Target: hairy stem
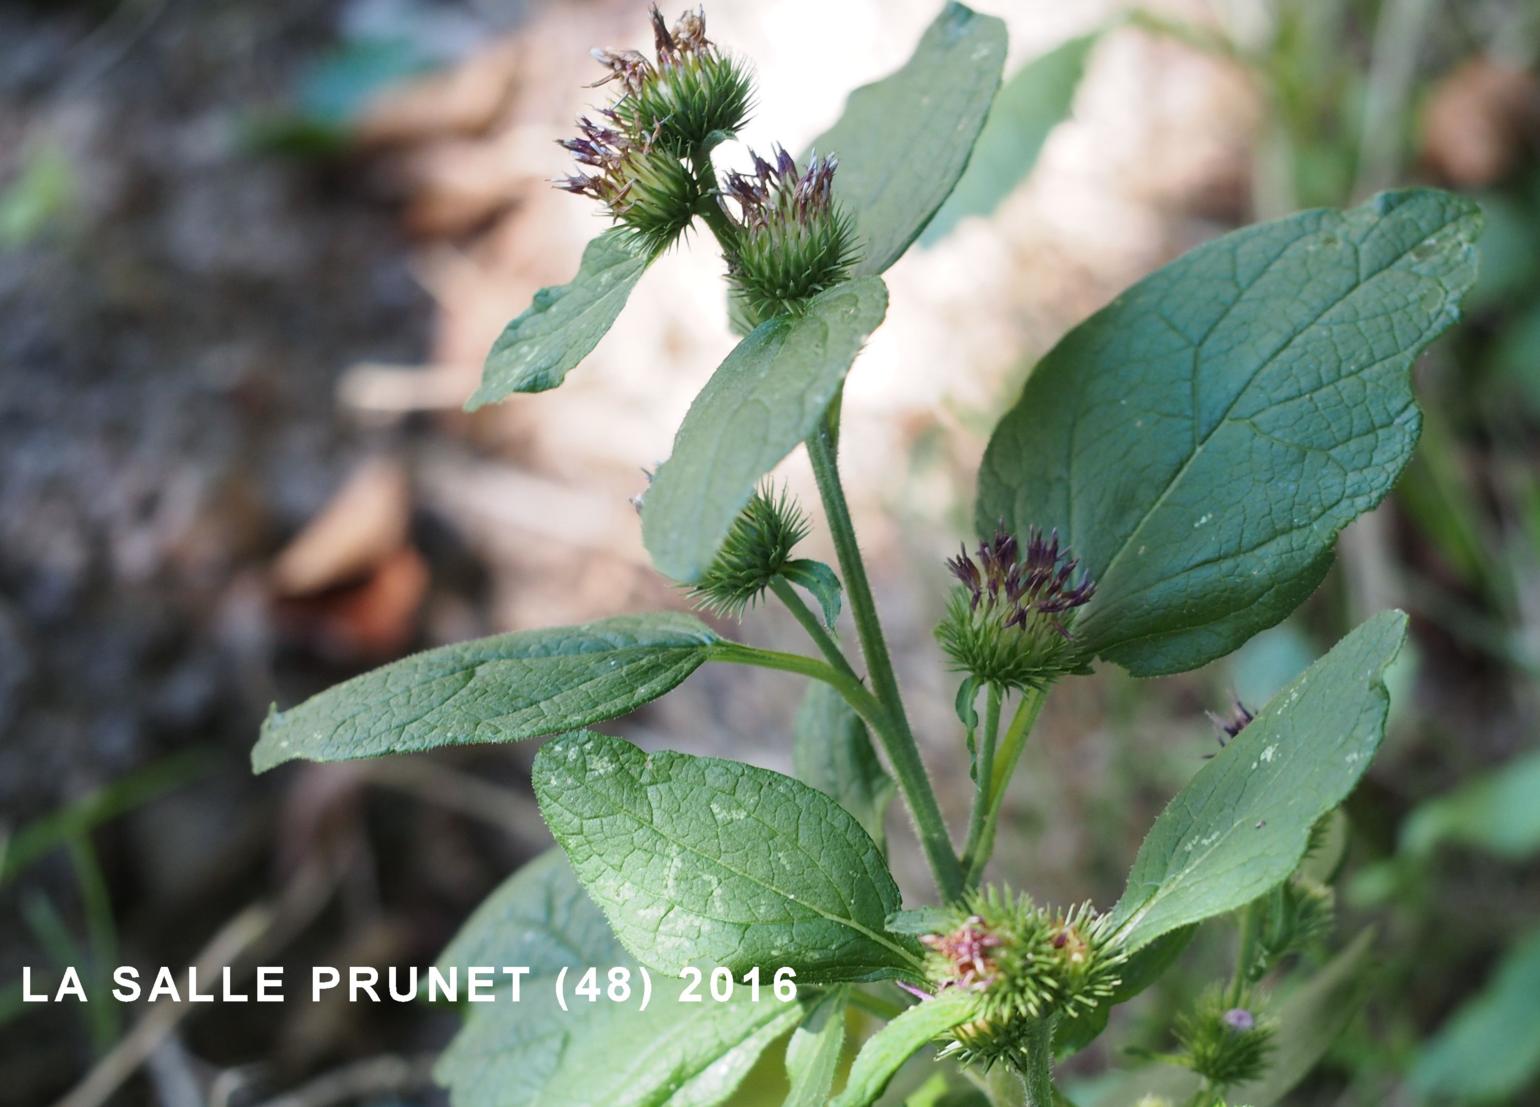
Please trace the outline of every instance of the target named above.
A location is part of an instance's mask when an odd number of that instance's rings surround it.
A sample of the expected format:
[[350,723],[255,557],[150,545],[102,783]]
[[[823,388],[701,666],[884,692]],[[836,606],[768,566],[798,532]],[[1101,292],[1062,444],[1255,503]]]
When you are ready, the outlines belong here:
[[1260,924],[1261,898],[1242,909],[1234,975],[1229,992],[1228,1001],[1231,1006],[1239,1006],[1245,991],[1251,964],[1254,958]]
[[916,823],[916,827],[940,886],[946,889],[943,862],[949,863],[956,890],[945,893],[949,899],[961,894],[961,871],[924,769],[907,729],[900,733],[886,709],[847,668],[844,672],[825,661],[803,655],[769,650],[724,640],[709,647],[708,659],[796,673],[826,682],[836,689],[868,724],[882,744]]
[[1053,1052],[1052,1048],[1053,1024],[1052,1019],[1036,1019],[1029,1023],[1023,1050],[1025,1065],[1022,1073],[1026,1086],[1025,1107],[1055,1107],[1056,1099],[1052,1073]]
[[980,833],[965,859],[967,886],[976,886],[992,853],[1006,789],[1034,724],[1047,697],[1047,689],[1028,689],[1023,695],[1010,724],[994,753],[992,770],[986,795]]
[[690,164],[697,181],[702,187],[702,199],[696,210],[716,238],[725,258],[731,263],[737,254],[737,232],[733,222],[721,203],[719,186],[709,151],[701,150],[690,156]]
[[854,679],[859,679],[850,665],[839,644],[817,616],[796,591],[794,586],[782,576],[771,578],[770,588],[807,633],[829,664]]
[[985,817],[990,793],[1003,696],[1002,691],[998,686],[991,684],[988,689],[985,723],[974,764],[975,792],[968,835],[963,855],[965,874],[977,853],[985,827]]
[[807,440],[807,447],[843,577],[844,588],[876,696],[891,723],[890,732],[882,735],[884,747],[897,777],[943,899],[956,900],[964,890],[963,873],[909,725],[881,627],[839,475],[837,459],[839,399],[835,400],[817,429]]

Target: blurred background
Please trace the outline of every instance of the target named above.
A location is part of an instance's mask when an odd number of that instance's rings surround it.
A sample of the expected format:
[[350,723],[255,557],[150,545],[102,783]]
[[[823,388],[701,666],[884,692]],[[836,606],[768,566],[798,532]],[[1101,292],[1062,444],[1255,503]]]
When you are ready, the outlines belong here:
[[[663,456],[687,404],[730,346],[717,254],[699,239],[650,270],[617,326],[560,390],[461,415],[489,343],[539,286],[565,281],[601,221],[588,204],[548,187],[568,161],[553,143],[600,94],[588,47],[649,44],[641,0],[12,0],[0,9],[0,1103],[412,1104],[441,1102],[427,1075],[456,1018],[423,1005],[23,1005],[21,966],[45,989],[71,964],[88,979],[115,965],[243,965],[428,964],[482,895],[548,842],[527,784],[533,744],[250,774],[247,756],[268,703],[291,704],[339,679],[429,644],[684,603],[649,567],[629,499]],[[1147,5],[980,0],[1011,25],[1009,72],[1078,36],[1099,32],[1064,70],[1067,119],[1050,133],[1034,171],[989,217],[967,219],[890,270],[891,311],[850,379],[843,457],[859,526],[924,748],[955,826],[966,816],[968,769],[931,628],[945,600],[943,559],[968,532],[974,472],[988,434],[1038,357],[1068,328],[1154,266],[1227,229],[1308,206],[1350,204],[1389,184],[1428,182],[1476,195],[1487,212],[1481,279],[1462,324],[1418,364],[1424,440],[1392,500],[1345,533],[1330,579],[1297,616],[1206,671],[1147,683],[1108,670],[1056,693],[1013,786],[994,873],[1051,900],[1111,902],[1149,820],[1217,745],[1205,711],[1259,703],[1367,613],[1395,604],[1412,611],[1414,645],[1395,669],[1393,732],[1354,800],[1338,942],[1372,922],[1381,964],[1367,1012],[1290,1101],[1301,1104],[1540,1103],[1540,695],[1540,7],[1531,0],[1157,0]],[[713,40],[754,61],[761,103],[744,139],[799,150],[837,118],[848,90],[898,67],[937,8],[936,0],[718,0],[707,13]],[[671,697],[607,728],[652,747],[729,754],[789,772],[794,677],[704,669]],[[1228,934],[1218,926],[1072,1067],[1087,1079],[1117,1067],[1128,1044],[1162,1048],[1171,1010],[1229,963]],[[770,609],[732,630],[760,644],[800,649],[796,625]],[[897,871],[909,890],[926,886],[901,816],[892,817]],[[816,505],[803,459],[790,459],[784,478]]]

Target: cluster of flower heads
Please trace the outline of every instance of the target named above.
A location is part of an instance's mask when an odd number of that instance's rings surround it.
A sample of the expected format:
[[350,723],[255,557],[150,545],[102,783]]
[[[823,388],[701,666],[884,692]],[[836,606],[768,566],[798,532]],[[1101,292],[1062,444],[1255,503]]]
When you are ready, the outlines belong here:
[[585,169],[556,182],[558,187],[600,201],[615,220],[631,229],[648,252],[662,251],[687,228],[705,197],[705,190],[684,160],[707,150],[718,139],[734,133],[749,116],[753,82],[740,64],[716,51],[706,34],[703,12],[686,12],[670,30],[655,5],[651,10],[656,58],[653,62],[637,51],[596,49],[592,55],[609,72],[597,84],[616,83],[619,98],[598,112],[602,122],[579,118],[580,136],[560,142]]
[[755,322],[789,311],[848,277],[857,252],[853,222],[833,197],[833,183],[838,164],[836,157],[811,155],[804,172],[783,148],[775,147],[772,162],[752,153],[753,173],[730,172],[725,178],[722,193],[737,205],[739,233],[734,254],[730,259],[729,278]]
[[699,214],[713,223],[727,255],[729,277],[746,322],[753,324],[800,308],[807,300],[848,277],[856,254],[854,226],[833,198],[834,157],[812,157],[805,171],[779,146],[770,162],[754,154],[752,172],[730,172],[719,190],[709,163],[710,149],[742,127],[752,109],[753,81],[743,64],[717,50],[707,35],[703,11],[687,11],[669,28],[655,5],[651,10],[655,57],[633,50],[596,49],[592,55],[607,71],[597,85],[613,84],[619,93],[612,104],[578,121],[579,135],[561,142],[583,168],[556,182],[559,188],[600,201],[614,220],[630,229],[649,255],[667,249]]
[[1017,690],[1040,685],[1064,673],[1082,671],[1085,663],[1070,631],[1074,612],[1093,597],[1096,586],[1087,573],[1076,575],[1080,563],[1062,546],[1056,529],[1046,538],[1036,526],[1028,532],[1025,550],[1001,522],[994,537],[979,544],[975,560],[964,547],[946,566],[961,585],[953,591],[946,616],[936,630],[939,641],[956,669],[986,683]]
[[1027,896],[992,888],[973,893],[956,911],[945,927],[920,939],[928,950],[928,978],[937,993],[958,988],[979,995],[979,1015],[953,1030],[943,1055],[987,1067],[998,1061],[1020,1064],[1033,1024],[1056,1016],[1091,1011],[1108,999],[1119,982],[1118,972],[1124,958],[1110,946],[1110,916],[1097,914],[1088,903],[1064,912],[1040,908]]

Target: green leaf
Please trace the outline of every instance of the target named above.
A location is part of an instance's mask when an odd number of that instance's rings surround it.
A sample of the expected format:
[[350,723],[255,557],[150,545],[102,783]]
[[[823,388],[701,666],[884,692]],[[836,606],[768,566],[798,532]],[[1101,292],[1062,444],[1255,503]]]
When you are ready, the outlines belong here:
[[964,173],[949,197],[919,238],[922,246],[930,246],[948,235],[961,221],[971,216],[989,216],[1030,173],[1050,132],[1068,115],[1091,48],[1100,36],[1094,34],[1073,38],[1025,64],[1003,84],[995,98]]
[[762,478],[814,430],[841,386],[865,338],[883,321],[888,297],[880,278],[847,281],[812,299],[802,315],[774,317],[759,326],[732,351],[694,401],[675,438],[672,456],[659,468],[642,502],[643,539],[659,570],[676,581],[694,583],[714,559],[742,507],[748,502]]
[[1540,1072],[1540,1021],[1535,1018],[1535,997],[1540,994],[1540,930],[1534,930],[1515,944],[1505,956],[1492,980],[1473,998],[1460,1007],[1425,1046],[1411,1072],[1411,1085],[1424,1095],[1511,1104]]
[[495,965],[527,966],[530,970],[524,986],[538,990],[544,980],[554,980],[562,968],[620,964],[628,959],[602,914],[582,888],[562,851],[553,848],[538,856],[502,883],[473,913],[437,961],[442,969]]
[[699,620],[681,613],[618,616],[578,626],[511,633],[422,652],[349,680],[285,712],[271,711],[251,756],[257,773],[296,758],[327,762],[455,745],[518,740],[569,730],[626,713],[676,687],[704,661],[717,636]]
[[1067,335],[1034,370],[1020,399],[994,432],[981,469],[977,524],[987,534],[1003,518],[1020,533],[1031,525],[1059,529],[1098,585],[1074,628],[1086,649],[1143,676],[1180,671],[1220,656],[1287,614],[1315,588],[1327,569],[1338,531],[1385,496],[1412,452],[1420,422],[1408,371],[1417,354],[1458,318],[1458,299],[1472,284],[1479,213],[1469,200],[1428,189],[1382,194],[1352,211],[1313,211],[1238,231],[1202,246],[1143,280]]
[[677,981],[655,981],[654,999],[645,1013],[637,1004],[588,1003],[569,994],[569,1011],[562,1012],[555,1001],[555,977],[563,966],[578,974],[589,968],[636,967],[612,936],[602,914],[583,891],[561,851],[553,851],[531,863],[500,887],[472,917],[440,960],[441,967],[476,965],[530,965],[517,1005],[506,1001],[468,1006],[468,1022],[440,1059],[434,1075],[449,1088],[454,1107],[588,1107],[596,1102],[623,1107],[699,1107],[728,1102],[749,1069],[768,1044],[789,1029],[801,1015],[800,1003],[782,1004],[765,995],[757,1004],[741,989],[726,1003],[679,1004]]
[[811,682],[796,717],[793,762],[797,778],[839,802],[881,848],[885,840],[885,816],[897,788],[878,760],[864,722],[835,689],[825,683]]
[[813,149],[839,157],[834,190],[854,220],[864,253],[854,269],[857,275],[879,274],[893,264],[924,228],[961,178],[999,86],[1006,52],[1006,32],[1003,22],[950,1],[923,35],[911,59],[894,74],[852,92],[840,120],[813,143]]
[[942,1034],[977,1015],[981,999],[976,993],[952,990],[908,1008],[869,1039],[858,1053],[844,1090],[831,1103],[831,1107],[865,1107],[875,1101],[901,1066],[914,1054]]
[[819,604],[826,625],[830,630],[834,630],[842,605],[842,586],[836,574],[828,565],[813,559],[797,559],[786,563],[780,574],[792,583],[800,586],[812,594]]
[[616,227],[602,233],[586,247],[576,276],[568,284],[544,288],[536,293],[530,306],[509,324],[496,341],[485,362],[481,385],[465,404],[467,412],[503,400],[515,393],[539,392],[557,387],[571,369],[589,354],[612,325],[651,260],[635,246],[628,230]]
[[1178,928],[1241,907],[1282,882],[1295,870],[1305,851],[1313,824],[1349,794],[1379,747],[1389,704],[1383,675],[1403,643],[1407,619],[1401,612],[1384,612],[1363,623],[1282,691],[1216,756],[1203,767],[1158,818],[1139,851],[1122,897],[1112,912],[1122,945],[1133,951]]
[[1424,857],[1444,841],[1481,848],[1509,860],[1522,861],[1540,850],[1540,750],[1523,755],[1448,794],[1419,806],[1408,821],[1402,837],[1403,849],[1415,857]]
[[532,777],[543,815],[587,890],[605,912],[618,938],[644,965],[675,976],[688,966],[727,966],[736,976],[757,967],[769,972],[788,965],[796,971],[798,984],[869,980],[914,973],[921,967],[917,944],[884,933],[884,919],[899,906],[899,892],[875,844],[855,820],[829,797],[791,778],[736,762],[671,753],[647,754],[619,738],[580,732],[547,743],[535,760]]
[[784,1107],[823,1107],[827,1104],[844,1044],[848,989],[842,986],[831,989],[813,1002],[800,1025],[793,1034],[786,1051],[786,1069],[791,1088]]

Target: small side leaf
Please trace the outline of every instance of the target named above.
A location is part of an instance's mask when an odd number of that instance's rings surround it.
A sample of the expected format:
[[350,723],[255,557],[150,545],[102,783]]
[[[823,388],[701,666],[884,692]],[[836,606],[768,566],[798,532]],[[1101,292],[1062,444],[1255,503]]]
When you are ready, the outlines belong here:
[[750,500],[761,479],[813,431],[839,390],[861,346],[886,315],[887,292],[879,278],[849,280],[813,298],[801,315],[776,317],[761,324],[732,351],[693,402],[675,438],[672,456],[660,466],[642,501],[642,531],[646,546],[660,572],[682,583],[695,583],[714,559],[742,507]]
[[1406,615],[1392,610],[1364,622],[1281,692],[1212,760],[1205,765],[1159,816],[1138,853],[1124,894],[1112,912],[1123,946],[1134,951],[1178,928],[1243,906],[1286,879],[1301,861],[1314,823],[1349,795],[1376,752],[1383,736],[1388,704],[1383,676],[1405,638]]
[[785,564],[781,573],[787,580],[807,590],[819,604],[826,625],[831,631],[835,628],[842,604],[842,587],[837,575],[827,564],[811,559],[797,559]]
[[1057,528],[1098,587],[1074,626],[1083,647],[1141,676],[1183,671],[1223,655],[1291,612],[1319,583],[1328,568],[1337,532],[1386,496],[1416,446],[1420,420],[1408,372],[1417,355],[1459,318],[1459,302],[1474,280],[1480,213],[1468,199],[1431,189],[1385,193],[1350,211],[1311,211],[1233,232],[1194,250],[1138,283],[1064,337],[1033,370],[1019,400],[993,433],[980,473],[976,525],[987,535],[1001,519],[1016,531]]
[[1105,1030],[1112,1009],[1134,998],[1153,984],[1170,968],[1185,950],[1197,928],[1195,924],[1171,931],[1140,949],[1125,961],[1119,968],[1119,982],[1108,997],[1089,1011],[1079,1010],[1055,1025],[1054,1046],[1057,1057],[1067,1057],[1086,1047]]
[[1074,38],[1025,64],[1003,84],[995,98],[962,178],[920,238],[921,246],[934,245],[968,217],[990,215],[1030,173],[1050,132],[1068,115],[1089,54],[1098,37],[1094,34]]
[[613,324],[650,261],[625,228],[612,228],[591,241],[584,251],[577,274],[569,284],[544,288],[536,293],[530,306],[509,324],[496,341],[485,362],[482,383],[464,406],[470,412],[514,394],[544,391],[558,386],[572,368],[588,355]]
[[885,816],[897,789],[875,754],[865,723],[834,688],[820,682],[811,682],[796,717],[793,762],[797,778],[837,801],[881,847],[885,841]]
[[848,988],[841,986],[829,990],[812,1003],[798,1028],[794,1031],[786,1051],[786,1069],[791,1089],[783,1107],[823,1107],[827,1104],[843,1047],[845,1035],[845,1015],[848,999]]
[[1513,1102],[1540,1072],[1540,1022],[1535,1015],[1535,997],[1540,994],[1540,929],[1520,938],[1503,959],[1494,977],[1479,993],[1462,1005],[1424,1048],[1411,1071],[1411,1085],[1425,1096],[1490,1103]]
[[1402,833],[1403,851],[1421,859],[1431,853],[1440,843],[1451,842],[1486,850],[1511,861],[1522,861],[1540,851],[1540,750],[1520,756],[1447,794],[1417,807]]
[[724,966],[739,975],[753,969],[795,968],[798,984],[871,980],[915,973],[921,966],[918,944],[884,933],[885,918],[899,907],[899,893],[878,848],[854,818],[829,797],[790,777],[736,762],[664,752],[650,755],[620,739],[585,731],[548,742],[535,760],[532,777],[544,818],[590,894],[603,909],[620,941],[647,967],[677,976],[688,966]]
[[569,730],[627,713],[673,689],[703,663],[717,636],[696,618],[676,612],[614,617],[578,626],[511,633],[425,651],[344,682],[286,711],[270,711],[252,755],[254,771],[261,772],[292,759],[334,761],[429,749],[442,746],[520,740]]
[[1003,21],[979,14],[958,3],[949,2],[924,33],[911,59],[895,73],[853,92],[839,121],[813,143],[813,149],[839,157],[834,192],[854,218],[863,249],[856,274],[880,274],[893,264],[924,228],[961,178],[1000,83],[1007,46]]
[[845,1088],[831,1103],[831,1107],[866,1107],[876,1101],[900,1067],[913,1055],[939,1036],[977,1015],[981,999],[977,994],[961,990],[952,990],[908,1008],[869,1039],[857,1055]]

